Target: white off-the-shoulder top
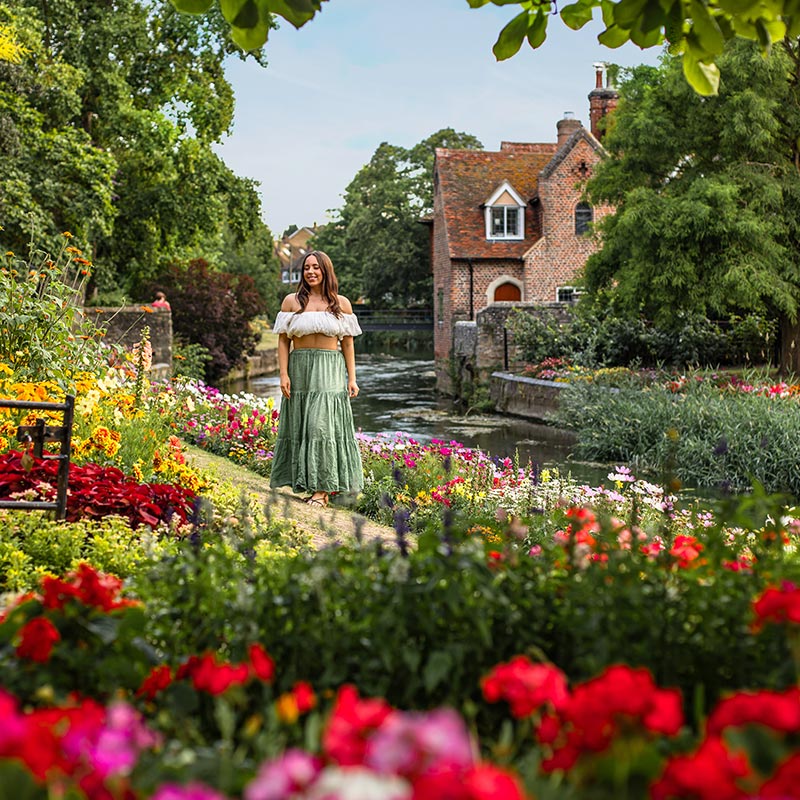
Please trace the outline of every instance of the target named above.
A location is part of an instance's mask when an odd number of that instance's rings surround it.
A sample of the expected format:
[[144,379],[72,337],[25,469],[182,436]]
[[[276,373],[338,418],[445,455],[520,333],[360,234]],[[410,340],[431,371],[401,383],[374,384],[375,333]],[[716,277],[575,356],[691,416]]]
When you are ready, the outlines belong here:
[[307,311],[298,313],[291,311],[279,311],[272,331],[277,334],[285,334],[290,338],[296,338],[311,334],[322,334],[328,336],[335,336],[340,340],[345,336],[355,336],[363,333],[354,314],[343,313],[338,318],[329,311]]

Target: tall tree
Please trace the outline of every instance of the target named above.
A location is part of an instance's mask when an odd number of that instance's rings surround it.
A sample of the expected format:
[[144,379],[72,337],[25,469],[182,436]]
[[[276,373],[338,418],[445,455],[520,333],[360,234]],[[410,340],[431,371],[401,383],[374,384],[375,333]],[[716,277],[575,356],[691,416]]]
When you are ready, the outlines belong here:
[[766,61],[752,42],[733,41],[719,60],[721,79],[719,95],[702,99],[682,80],[680,59],[666,56],[660,68],[637,67],[621,88],[621,101],[604,142],[612,156],[601,165],[588,188],[593,200],[614,203],[617,212],[600,223],[603,248],[588,260],[585,271],[586,287],[595,298],[604,297],[618,313],[645,316],[669,325],[682,311],[718,315],[747,310],[770,314],[780,319],[785,349],[783,369],[800,372],[797,322],[800,305],[800,146],[796,134],[800,127],[800,43],[786,41]]
[[336,219],[314,238],[314,246],[326,251],[333,259],[345,291],[377,305],[400,307],[430,303],[432,291],[429,233],[420,221],[433,210],[433,166],[435,149],[439,147],[482,149],[481,143],[473,136],[449,128],[438,131],[409,150],[382,142],[368,163],[358,172],[345,191],[344,203]]
[[[23,226],[30,206],[36,210],[36,238],[46,241],[69,227],[92,253],[97,284],[106,295],[122,291],[135,295],[167,262],[201,256],[217,259],[229,230],[240,244],[260,223],[260,204],[253,182],[235,176],[210,147],[231,127],[234,94],[224,75],[223,60],[237,50],[230,39],[227,25],[218,11],[199,22],[179,13],[164,0],[61,0],[58,4],[35,0],[15,0],[16,25],[33,44],[20,65],[3,65],[0,75],[0,121],[11,120],[0,128],[12,141],[36,141],[36,137],[18,135],[21,129],[52,133],[43,140],[52,152],[30,147],[17,148],[15,171],[4,174],[4,241],[15,242],[31,235]],[[22,113],[30,106],[38,116]]]

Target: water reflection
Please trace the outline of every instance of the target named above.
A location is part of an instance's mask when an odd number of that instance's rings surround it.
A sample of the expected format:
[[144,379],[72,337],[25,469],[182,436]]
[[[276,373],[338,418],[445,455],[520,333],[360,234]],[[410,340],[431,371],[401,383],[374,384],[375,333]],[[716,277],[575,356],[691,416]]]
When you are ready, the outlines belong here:
[[[435,376],[432,357],[429,353],[381,354],[358,354],[358,381],[361,393],[352,405],[356,428],[369,435],[404,433],[422,442],[434,439],[455,440],[469,447],[476,447],[499,457],[514,457],[517,452],[522,462],[532,461],[542,466],[558,466],[581,480],[598,483],[605,479],[608,469],[569,462],[570,439],[562,432],[524,420],[496,415],[458,414],[449,401],[438,396],[435,390]],[[273,397],[278,408],[281,400],[278,375],[254,378],[246,388],[257,395]]]

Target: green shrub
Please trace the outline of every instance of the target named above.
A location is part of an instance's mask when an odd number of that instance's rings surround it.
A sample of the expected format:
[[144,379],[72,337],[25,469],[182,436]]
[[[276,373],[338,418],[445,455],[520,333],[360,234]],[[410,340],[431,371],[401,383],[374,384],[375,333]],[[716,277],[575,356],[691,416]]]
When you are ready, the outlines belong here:
[[638,470],[658,475],[666,468],[686,484],[746,492],[756,480],[771,492],[786,492],[800,498],[800,415],[796,398],[771,398],[756,394],[724,392],[705,382],[689,380],[685,393],[674,393],[664,386],[652,385],[643,389],[622,387],[614,391],[588,383],[572,384],[560,394],[559,422],[579,434],[574,456],[587,460],[630,464]]

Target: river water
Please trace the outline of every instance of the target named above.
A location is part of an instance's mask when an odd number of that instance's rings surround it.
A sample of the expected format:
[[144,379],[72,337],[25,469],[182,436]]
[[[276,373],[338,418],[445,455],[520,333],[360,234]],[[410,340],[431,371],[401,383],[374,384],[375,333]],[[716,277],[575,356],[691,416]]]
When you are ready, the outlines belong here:
[[[609,469],[570,461],[570,440],[567,435],[550,427],[513,417],[459,413],[448,400],[437,396],[432,356],[427,353],[404,353],[387,355],[383,353],[358,353],[357,358],[357,371],[360,394],[352,403],[355,426],[367,435],[404,433],[422,442],[438,439],[448,441],[454,440],[468,447],[474,447],[499,457],[518,457],[523,464],[530,460],[542,467],[558,467],[564,474],[568,472],[581,481],[601,483]],[[260,396],[273,397],[278,408],[281,400],[278,375],[253,378],[244,389]]]

